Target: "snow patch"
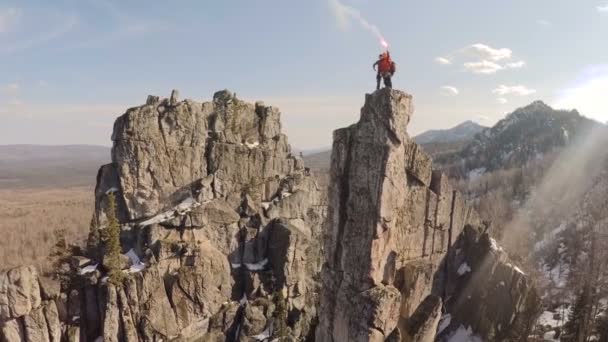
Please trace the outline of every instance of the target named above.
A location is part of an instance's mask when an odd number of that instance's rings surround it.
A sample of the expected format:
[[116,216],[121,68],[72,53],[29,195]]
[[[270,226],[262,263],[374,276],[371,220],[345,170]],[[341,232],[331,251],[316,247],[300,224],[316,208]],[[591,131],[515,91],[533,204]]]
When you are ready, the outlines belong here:
[[502,247],[500,247],[497,243],[495,239],[491,238],[490,239],[491,245],[491,249],[494,251],[498,252],[503,251]]
[[451,323],[451,314],[445,314],[440,318],[440,322],[439,322],[436,335],[438,335],[442,333]]
[[79,274],[82,275],[87,274],[93,272],[97,269],[98,265],[99,264],[93,264],[95,265],[91,265],[84,267],[83,268],[79,270]]
[[242,265],[243,264],[237,263],[231,263],[231,267],[234,269],[239,269]]
[[178,215],[183,215],[188,212],[189,212],[194,208],[203,204],[198,202],[191,196],[185,199],[172,209],[159,214],[137,224],[141,227],[164,222],[174,218]]
[[256,263],[246,263],[244,264],[248,271],[259,271],[264,269],[268,262],[268,259],[266,258]]
[[458,275],[462,276],[463,275],[467,273],[472,271],[472,270],[469,265],[465,262],[461,264],[457,271]]
[[257,335],[251,337],[257,341],[264,341],[268,340],[271,336],[271,333],[269,328],[266,328],[263,332]]
[[259,141],[256,141],[252,143],[246,142],[245,143],[246,146],[251,149],[259,146],[260,145]]
[[483,342],[483,340],[479,337],[473,334],[471,327],[465,328],[465,327],[461,325],[447,340],[447,342]]
[[273,202],[261,202],[261,205],[264,210],[268,210],[270,207],[272,203]]
[[106,191],[105,194],[107,195],[109,194],[118,192],[120,190],[116,187],[112,187]]
[[136,265],[141,263],[141,261],[133,249],[130,249],[126,254],[129,258],[131,262],[132,265]]
[[486,168],[484,167],[480,167],[482,168],[478,168],[471,170],[468,174],[468,178],[471,182],[472,181],[479,179],[486,171]]

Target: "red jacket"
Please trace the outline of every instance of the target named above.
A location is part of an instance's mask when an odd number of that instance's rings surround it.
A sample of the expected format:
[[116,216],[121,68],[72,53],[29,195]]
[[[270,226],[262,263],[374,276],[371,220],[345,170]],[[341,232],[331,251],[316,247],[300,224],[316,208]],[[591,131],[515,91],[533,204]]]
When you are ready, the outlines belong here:
[[392,62],[390,58],[391,57],[387,57],[380,59],[378,65],[378,69],[379,73],[390,73],[392,70]]

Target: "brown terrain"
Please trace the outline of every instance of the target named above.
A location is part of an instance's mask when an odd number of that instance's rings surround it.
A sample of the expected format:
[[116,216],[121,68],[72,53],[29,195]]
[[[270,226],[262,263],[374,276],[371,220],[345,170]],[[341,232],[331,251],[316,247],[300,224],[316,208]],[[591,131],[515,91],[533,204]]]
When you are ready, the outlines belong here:
[[110,156],[109,148],[96,146],[54,146],[9,145],[0,147],[0,236],[0,270],[19,265],[34,264],[44,267],[49,265],[49,257],[55,245],[61,240],[66,244],[81,243],[87,234],[94,207],[93,189],[97,173],[98,167],[109,160]]

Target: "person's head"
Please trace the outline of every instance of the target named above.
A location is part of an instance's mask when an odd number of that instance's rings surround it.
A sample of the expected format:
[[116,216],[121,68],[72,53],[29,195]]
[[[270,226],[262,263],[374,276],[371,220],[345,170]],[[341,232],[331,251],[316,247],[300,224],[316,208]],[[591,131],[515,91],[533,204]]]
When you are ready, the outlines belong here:
[[383,54],[379,54],[378,58],[381,59],[385,56]]

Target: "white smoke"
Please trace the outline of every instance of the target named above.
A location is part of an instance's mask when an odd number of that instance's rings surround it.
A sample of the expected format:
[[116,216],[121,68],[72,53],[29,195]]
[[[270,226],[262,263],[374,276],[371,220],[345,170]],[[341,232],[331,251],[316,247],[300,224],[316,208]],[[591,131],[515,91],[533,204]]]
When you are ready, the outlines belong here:
[[338,27],[343,30],[347,30],[350,26],[351,19],[358,22],[361,27],[367,30],[376,36],[381,44],[384,48],[389,47],[387,43],[379,29],[376,25],[372,24],[365,18],[364,18],[359,10],[353,7],[344,4],[339,0],[328,0],[330,8],[336,19]]

